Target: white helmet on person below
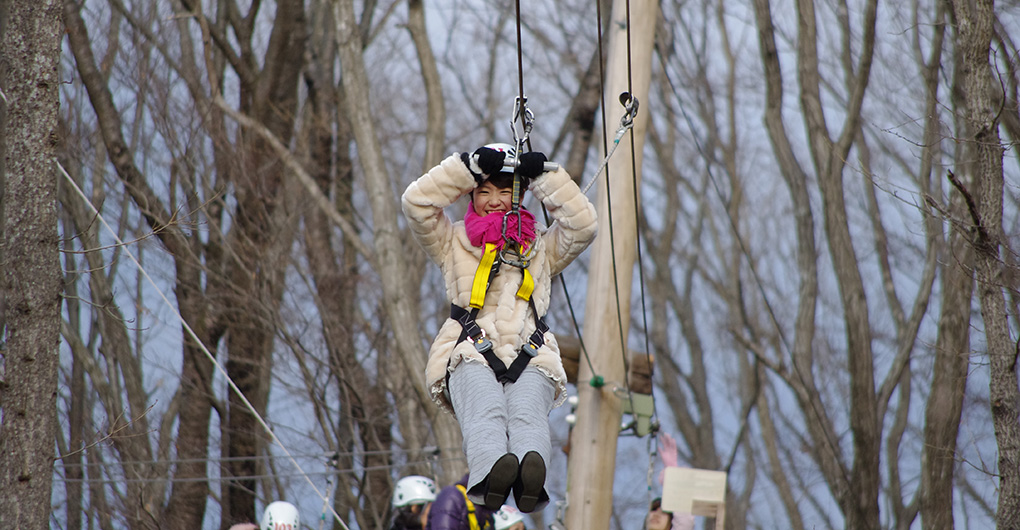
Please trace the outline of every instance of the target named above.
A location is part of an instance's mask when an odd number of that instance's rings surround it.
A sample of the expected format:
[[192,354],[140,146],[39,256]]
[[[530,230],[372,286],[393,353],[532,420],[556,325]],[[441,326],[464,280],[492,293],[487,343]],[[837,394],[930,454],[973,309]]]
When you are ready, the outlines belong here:
[[506,530],[516,523],[523,521],[523,515],[515,508],[508,505],[503,505],[500,510],[493,514],[495,526],[495,530]]
[[505,143],[491,143],[483,146],[497,151],[505,153],[504,164],[501,170],[503,172],[513,173],[515,171],[515,167],[514,163],[517,156],[516,149],[513,145]]
[[268,505],[265,510],[258,530],[299,530],[299,513],[297,508],[291,503],[284,501],[275,501]]
[[417,475],[413,475],[402,478],[398,481],[394,489],[392,504],[394,508],[415,504],[422,504],[435,501],[437,494],[437,488],[435,482],[431,479],[427,477]]

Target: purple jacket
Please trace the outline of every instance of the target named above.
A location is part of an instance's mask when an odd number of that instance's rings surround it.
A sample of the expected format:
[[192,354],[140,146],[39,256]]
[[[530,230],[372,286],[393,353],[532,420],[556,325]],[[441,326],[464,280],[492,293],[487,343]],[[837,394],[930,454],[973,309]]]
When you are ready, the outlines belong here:
[[[470,530],[470,524],[468,518],[468,511],[464,496],[456,486],[458,484],[465,486],[467,482],[467,474],[455,484],[447,486],[441,489],[429,512],[426,530]],[[475,504],[475,511],[480,529],[493,528],[493,512],[487,509],[484,505]]]

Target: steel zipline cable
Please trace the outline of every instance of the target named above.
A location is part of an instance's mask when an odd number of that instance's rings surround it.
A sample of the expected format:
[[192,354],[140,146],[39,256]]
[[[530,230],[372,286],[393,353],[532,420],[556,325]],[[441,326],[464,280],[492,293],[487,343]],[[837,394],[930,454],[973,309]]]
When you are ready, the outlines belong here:
[[[426,451],[408,451],[398,448],[388,450],[350,451],[281,455],[270,454],[253,456],[196,458],[150,461],[132,461],[69,463],[61,467],[94,467],[170,465],[197,463],[208,463],[274,460],[294,458],[325,461],[337,457],[407,454],[421,454]],[[425,460],[407,461],[402,464],[393,464],[384,467],[395,468],[403,467],[427,461]],[[435,449],[436,454],[443,454],[447,451],[454,452],[461,448],[446,448],[444,449]]]

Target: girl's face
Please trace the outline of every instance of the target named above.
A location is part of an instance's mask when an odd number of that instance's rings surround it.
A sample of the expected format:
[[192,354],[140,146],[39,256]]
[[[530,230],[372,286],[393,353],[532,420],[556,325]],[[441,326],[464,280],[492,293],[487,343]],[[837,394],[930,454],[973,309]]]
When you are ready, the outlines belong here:
[[487,180],[472,191],[472,196],[473,206],[476,214],[483,217],[494,212],[507,212],[511,210],[512,194],[512,188],[498,188]]

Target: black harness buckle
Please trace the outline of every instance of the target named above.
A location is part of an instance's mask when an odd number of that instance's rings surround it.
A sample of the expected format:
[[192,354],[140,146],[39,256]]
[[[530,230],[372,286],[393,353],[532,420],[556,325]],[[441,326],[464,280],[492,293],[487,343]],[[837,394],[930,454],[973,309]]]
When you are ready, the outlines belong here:
[[491,342],[485,335],[484,330],[476,337],[472,337],[472,341],[475,348],[478,353],[484,354],[492,351],[493,347]]

